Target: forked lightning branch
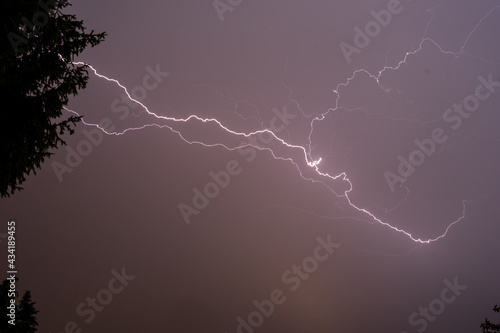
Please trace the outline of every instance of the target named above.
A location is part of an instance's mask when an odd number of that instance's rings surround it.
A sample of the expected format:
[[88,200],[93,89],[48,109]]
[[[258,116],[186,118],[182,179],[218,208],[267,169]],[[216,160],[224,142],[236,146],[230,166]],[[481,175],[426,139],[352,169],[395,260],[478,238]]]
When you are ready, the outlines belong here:
[[[421,51],[426,43],[432,44],[445,56],[451,55],[458,58],[464,54],[464,49],[470,38],[492,13],[500,7],[496,6],[483,16],[466,37],[458,51],[447,51],[431,38],[426,37],[427,29],[417,49],[406,53],[396,66],[385,66],[375,75],[363,68],[355,70],[352,75],[343,82],[338,84],[332,92],[337,95],[335,105],[319,116],[312,115],[308,116],[304,113],[304,117],[312,118],[310,125],[309,142],[304,145],[290,144],[276,135],[279,129],[270,126],[266,129],[248,133],[232,130],[216,118],[205,118],[192,114],[184,118],[161,116],[151,111],[140,101],[132,97],[127,88],[116,80],[98,73],[92,66],[82,63],[74,63],[88,66],[99,77],[116,84],[123,89],[128,99],[143,108],[145,117],[152,117],[156,121],[142,126],[128,128],[121,132],[113,132],[110,121],[96,124],[83,123],[88,126],[92,126],[108,135],[122,135],[126,132],[145,129],[150,127],[165,128],[178,135],[185,143],[201,145],[205,147],[222,147],[230,151],[238,150],[242,155],[247,155],[247,161],[254,155],[255,150],[268,150],[275,159],[285,160],[296,166],[300,177],[305,181],[322,184],[330,189],[336,200],[344,200],[354,210],[366,216],[367,221],[375,222],[407,237],[416,243],[427,244],[445,237],[452,226],[464,219],[467,199],[462,199],[462,215],[448,224],[442,233],[432,238],[422,239],[379,218],[367,208],[359,207],[351,197],[354,187],[345,171],[335,175],[320,170],[321,157],[315,160],[310,155],[310,142],[314,129],[314,122],[324,120],[328,114],[339,110],[340,88],[348,86],[358,74],[367,74],[384,91],[388,93],[391,91],[380,84],[380,77],[387,71],[398,70],[405,64],[409,56],[414,55]],[[213,123],[226,132],[228,136],[241,137],[249,141],[257,135],[266,133],[271,140],[275,140],[283,149],[301,153],[305,161],[301,161],[293,157],[277,157],[273,148],[264,148],[257,142],[247,142],[239,147],[230,147],[222,142],[209,144],[199,141],[187,140],[180,131],[173,128],[171,124],[189,122]],[[197,215],[209,205],[210,200],[216,197],[230,183],[231,179],[243,171],[242,166],[236,161],[229,161],[221,171],[209,173],[209,180],[202,189],[193,188],[193,197],[190,204],[180,203],[179,208],[184,222],[188,225],[193,215]],[[356,28],[355,43],[360,48],[356,49],[343,43],[341,48],[347,58],[369,44],[369,37],[373,37],[391,22],[393,16],[400,14],[403,8],[399,0],[389,0],[385,9],[370,12],[374,20],[367,23],[364,32]],[[479,106],[480,101],[487,99],[500,84],[492,80],[492,74],[486,78],[480,77],[481,88],[476,89],[474,94],[465,98],[461,104],[463,108],[455,106],[446,111],[443,117],[445,123],[450,123],[453,129],[457,129],[464,119],[468,118]],[[435,151],[436,147],[447,139],[445,131],[438,128],[431,133],[430,139],[419,140],[416,144],[421,149],[410,157],[411,161],[399,159],[405,165],[398,167],[399,176],[391,172],[384,173],[391,189],[399,182],[403,183],[411,173],[414,166],[423,163],[425,155],[429,156]],[[340,180],[348,182],[348,190],[339,195],[328,186],[327,182]],[[221,1],[214,2],[219,13],[230,12],[237,6],[241,4],[242,0],[227,1],[232,7],[221,5]],[[299,164],[304,166],[304,162],[307,167],[312,168],[321,180],[316,180],[305,176]],[[54,169],[60,180],[63,173],[73,171],[60,164]],[[100,134],[87,132],[88,141],[100,142],[102,139]],[[285,125],[289,118],[282,119],[277,115]],[[65,109],[69,112],[79,115],[76,111]],[[74,160],[75,165],[81,162]],[[419,156],[421,161],[416,160]]]

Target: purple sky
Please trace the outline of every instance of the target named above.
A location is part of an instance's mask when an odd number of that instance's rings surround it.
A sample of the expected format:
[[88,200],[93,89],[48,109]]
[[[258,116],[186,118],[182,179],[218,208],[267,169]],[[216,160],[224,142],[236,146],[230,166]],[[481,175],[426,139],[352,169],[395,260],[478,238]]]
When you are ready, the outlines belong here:
[[[485,316],[498,321],[491,309],[500,299],[498,254],[500,250],[499,201],[500,49],[497,40],[500,23],[500,6],[497,1],[425,0],[306,1],[286,0],[156,1],[138,1],[79,2],[69,9],[91,30],[108,32],[106,41],[76,59],[89,64],[100,74],[117,80],[150,111],[124,97],[121,87],[90,72],[89,87],[70,100],[69,109],[85,116],[72,137],[24,185],[25,190],[0,201],[0,233],[7,233],[7,221],[17,221],[18,291],[31,290],[38,307],[39,332],[213,332],[217,333],[314,332],[478,332]],[[220,124],[195,120],[183,121],[191,115],[218,120]],[[6,239],[0,238],[0,250],[7,256]],[[247,138],[242,133],[260,132]]]

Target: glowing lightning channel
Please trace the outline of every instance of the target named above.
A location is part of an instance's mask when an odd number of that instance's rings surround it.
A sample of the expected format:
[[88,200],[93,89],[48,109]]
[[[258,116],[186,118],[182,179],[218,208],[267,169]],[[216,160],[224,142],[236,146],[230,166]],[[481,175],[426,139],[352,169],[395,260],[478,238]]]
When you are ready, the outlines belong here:
[[[339,198],[345,198],[350,206],[359,212],[370,218],[366,221],[379,224],[406,236],[416,243],[427,244],[434,242],[446,236],[451,227],[465,218],[467,200],[462,200],[462,215],[449,224],[443,233],[437,237],[424,240],[415,237],[410,233],[383,221],[365,208],[359,207],[353,203],[349,195],[354,188],[345,171],[335,176],[319,170],[319,164],[323,161],[321,157],[315,160],[311,157],[312,134],[314,130],[314,122],[324,120],[329,113],[339,109],[340,89],[347,86],[359,74],[363,73],[374,79],[379,87],[386,92],[390,92],[389,88],[383,87],[380,82],[380,78],[386,70],[398,70],[407,60],[409,56],[417,54],[426,42],[433,44],[444,54],[450,54],[456,57],[466,54],[472,57],[479,57],[465,53],[466,44],[479,27],[494,11],[498,10],[500,6],[496,6],[481,18],[474,28],[468,35],[458,51],[454,52],[445,50],[431,38],[426,37],[428,28],[434,16],[429,20],[419,46],[416,50],[407,52],[394,68],[386,65],[375,75],[364,69],[357,69],[345,82],[339,83],[333,91],[337,95],[334,108],[329,108],[326,112],[314,117],[310,124],[310,131],[306,147],[291,144],[282,139],[269,129],[263,129],[247,133],[234,131],[230,129],[215,118],[203,118],[193,114],[185,118],[177,118],[158,115],[150,110],[142,103],[134,98],[129,94],[128,89],[117,80],[98,73],[96,69],[90,65],[82,62],[73,62],[73,64],[86,66],[90,68],[94,73],[98,77],[114,83],[122,89],[130,100],[140,105],[148,115],[167,122],[187,122],[194,120],[206,123],[214,123],[228,133],[236,136],[249,137],[262,133],[268,133],[275,139],[288,148],[301,150],[307,165],[315,171],[317,175],[333,180],[341,179],[349,183],[349,189],[342,194],[338,194],[324,182],[304,176],[298,162],[294,161],[293,158],[277,156],[271,148],[256,146],[249,143],[234,147],[230,147],[222,143],[207,144],[200,141],[192,141],[185,138],[180,131],[174,129],[170,126],[165,124],[152,123],[137,127],[128,128],[120,132],[108,132],[97,124],[82,122],[88,126],[95,126],[108,135],[122,135],[129,131],[140,130],[150,127],[167,128],[178,135],[184,141],[189,144],[199,144],[209,148],[219,146],[231,151],[250,146],[256,149],[269,151],[275,159],[288,161],[295,165],[301,177],[305,180],[321,184],[327,187],[329,191]],[[79,115],[76,111],[64,108],[67,111]],[[305,114],[295,100],[294,101],[305,116]]]

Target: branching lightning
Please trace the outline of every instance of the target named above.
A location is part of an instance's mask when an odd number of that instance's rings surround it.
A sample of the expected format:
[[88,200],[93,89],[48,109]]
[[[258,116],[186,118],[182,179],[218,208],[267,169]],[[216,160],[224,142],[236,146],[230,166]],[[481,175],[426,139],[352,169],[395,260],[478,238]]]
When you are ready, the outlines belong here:
[[[74,62],[75,65],[84,65],[91,69],[96,76],[115,84],[123,90],[130,100],[141,106],[148,115],[154,118],[154,122],[137,127],[131,127],[119,132],[108,132],[97,124],[90,123],[83,121],[84,125],[97,127],[106,134],[120,136],[129,131],[143,130],[149,127],[167,128],[178,135],[183,141],[189,144],[197,144],[206,147],[222,147],[230,151],[250,146],[256,149],[269,151],[274,159],[287,161],[295,165],[301,178],[310,182],[322,184],[338,198],[344,199],[350,207],[366,217],[363,221],[371,223],[377,223],[407,237],[416,243],[427,244],[437,241],[447,235],[452,226],[463,220],[466,214],[466,205],[471,202],[467,200],[462,200],[462,211],[460,217],[448,224],[443,233],[433,238],[423,239],[415,237],[411,233],[383,221],[368,209],[360,207],[354,203],[350,196],[354,186],[347,175],[347,170],[335,176],[320,170],[322,156],[316,159],[312,158],[312,137],[315,123],[324,120],[328,114],[339,109],[340,90],[346,87],[360,74],[369,75],[386,94],[392,90],[385,87],[380,83],[381,76],[387,71],[393,71],[397,70],[406,63],[409,57],[420,52],[427,42],[438,48],[441,53],[459,57],[466,55],[487,62],[479,56],[466,53],[465,48],[470,39],[481,25],[494,11],[499,10],[500,6],[495,6],[482,17],[467,36],[458,51],[445,50],[435,41],[427,36],[427,31],[434,17],[433,12],[417,49],[407,52],[395,66],[384,66],[376,75],[365,69],[357,69],[345,81],[338,84],[332,92],[336,95],[335,106],[329,109],[323,114],[308,116],[302,111],[297,101],[293,101],[307,118],[311,119],[307,146],[292,144],[281,138],[270,129],[263,129],[246,133],[233,130],[216,118],[205,118],[192,114],[185,118],[168,117],[159,115],[149,110],[147,106],[132,97],[127,88],[117,80],[101,74],[91,65],[81,62]],[[287,150],[300,151],[304,161],[298,161],[291,157],[279,156],[272,148],[259,146],[249,143],[233,147],[220,142],[209,144],[199,141],[188,140],[181,132],[172,127],[174,123],[186,123],[195,121],[215,124],[229,135],[247,138],[263,133],[269,134]],[[349,188],[343,193],[337,193],[326,183],[337,180],[347,181]],[[304,163],[314,171],[320,180],[305,176],[300,165]],[[65,110],[78,115],[76,111],[65,108]],[[406,188],[406,197],[410,191]]]

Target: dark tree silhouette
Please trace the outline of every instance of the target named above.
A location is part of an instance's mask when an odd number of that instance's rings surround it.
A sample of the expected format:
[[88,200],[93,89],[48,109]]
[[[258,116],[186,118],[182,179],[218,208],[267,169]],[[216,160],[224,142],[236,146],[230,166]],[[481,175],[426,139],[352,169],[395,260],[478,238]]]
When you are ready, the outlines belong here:
[[[27,290],[20,301],[18,306],[15,306],[15,311],[16,315],[15,320],[15,325],[9,324],[10,318],[6,315],[11,312],[8,308],[11,299],[18,299],[18,293],[10,294],[10,281],[5,279],[0,286],[0,332],[5,333],[33,333],[37,331],[38,323],[35,315],[39,312],[34,306],[36,303],[31,300],[31,292]],[[19,279],[16,277],[16,284]]]
[[31,291],[27,290],[23,296],[19,303],[18,311],[18,316],[17,320],[18,320],[17,328],[19,332],[28,333],[33,333],[37,331],[38,323],[36,317],[36,315],[39,311],[35,309],[34,304],[35,306],[36,302],[32,302],[31,297]]
[[[482,328],[483,333],[491,333],[500,332],[500,322],[497,324],[492,323],[487,319],[485,319],[485,322],[480,324],[481,330]],[[500,313],[500,307],[497,305],[495,305],[493,309],[494,312]]]
[[8,196],[21,189],[20,185],[26,180],[26,176],[40,168],[45,159],[52,155],[51,150],[67,143],[59,136],[66,133],[73,134],[75,124],[82,118],[74,116],[62,118],[62,108],[67,104],[70,95],[76,95],[79,89],[85,89],[88,79],[87,66],[73,64],[74,58],[82,52],[88,45],[95,46],[104,40],[105,33],[95,34],[93,30],[87,33],[82,21],[78,21],[74,15],[63,14],[62,10],[70,5],[67,0],[17,0],[0,2],[0,23],[2,34],[0,45],[0,96],[2,104],[0,115],[0,193],[2,197]]

